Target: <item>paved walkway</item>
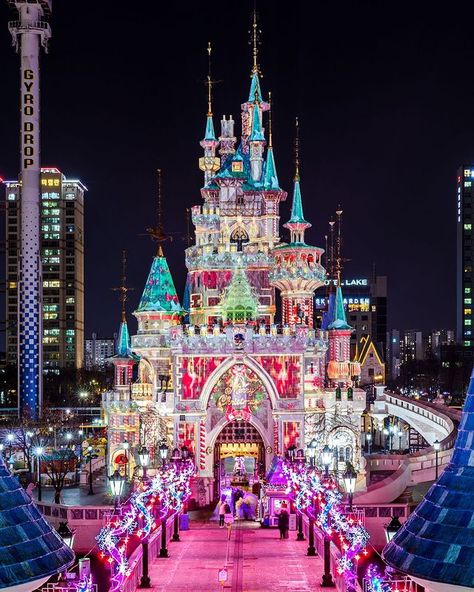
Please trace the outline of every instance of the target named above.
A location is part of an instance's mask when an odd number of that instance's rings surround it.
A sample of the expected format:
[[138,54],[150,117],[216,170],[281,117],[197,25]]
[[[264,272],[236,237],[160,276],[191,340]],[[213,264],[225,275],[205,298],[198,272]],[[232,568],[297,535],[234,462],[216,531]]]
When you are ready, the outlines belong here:
[[189,592],[193,591],[263,592],[268,591],[285,592],[317,592],[323,590],[320,586],[323,569],[320,557],[306,557],[307,542],[296,541],[296,533],[291,531],[289,540],[280,541],[278,529],[265,529],[246,523],[235,523],[229,547],[228,582],[222,587],[218,581],[218,573],[225,565],[227,546],[227,529],[220,529],[212,523],[201,523],[191,522],[191,529],[181,533],[181,542],[169,544],[170,559],[154,559],[150,567],[150,576],[154,590],[162,592],[169,591]]

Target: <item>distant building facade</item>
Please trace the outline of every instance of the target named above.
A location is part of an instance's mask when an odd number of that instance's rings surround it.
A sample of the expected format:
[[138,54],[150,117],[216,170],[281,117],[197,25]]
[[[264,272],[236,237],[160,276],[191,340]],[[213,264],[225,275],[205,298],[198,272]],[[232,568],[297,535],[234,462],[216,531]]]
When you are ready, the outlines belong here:
[[107,364],[109,359],[115,355],[117,334],[115,334],[113,338],[98,338],[97,333],[92,333],[91,339],[85,339],[85,353],[84,364],[86,370],[104,370]]
[[457,323],[456,332],[457,341],[473,352],[474,345],[473,330],[473,309],[472,302],[474,291],[473,252],[473,236],[474,194],[473,190],[474,178],[474,164],[470,165],[463,165],[458,169],[457,180],[456,210],[457,214]]
[[[86,188],[80,181],[67,179],[63,173],[56,168],[41,168],[41,249],[43,296],[43,372],[58,372],[62,368],[82,368],[84,356],[84,196]],[[10,365],[17,365],[18,342],[17,329],[18,307],[18,250],[20,246],[20,203],[21,185],[19,181],[6,181],[6,362]]]

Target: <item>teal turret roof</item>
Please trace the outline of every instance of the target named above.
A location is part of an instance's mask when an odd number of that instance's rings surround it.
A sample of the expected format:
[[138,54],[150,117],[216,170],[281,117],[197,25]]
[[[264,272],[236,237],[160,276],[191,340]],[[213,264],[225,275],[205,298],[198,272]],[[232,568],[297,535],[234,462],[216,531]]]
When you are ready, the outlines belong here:
[[292,207],[290,219],[288,223],[303,224],[309,224],[304,218],[301,192],[299,176],[294,179],[294,186]]
[[254,72],[251,77],[251,83],[248,102],[254,102],[256,99],[258,102],[262,102],[262,97],[259,79],[258,73]]
[[265,141],[265,139],[262,128],[260,116],[260,111],[257,103],[255,102],[253,107],[252,120],[252,127],[251,134],[249,140],[252,141]]
[[203,141],[217,141],[216,139],[212,115],[208,114],[207,118],[206,123],[205,135]]
[[116,353],[115,358],[129,358],[134,360],[138,360],[140,358],[134,354],[131,349],[131,343],[130,336],[126,319],[124,313],[120,326],[119,333],[116,345]]
[[331,321],[327,329],[344,330],[352,330],[352,327],[347,323],[346,314],[344,306],[342,290],[338,284],[336,291],[336,298],[334,308],[334,314],[332,322]]
[[137,312],[165,312],[182,314],[184,312],[180,305],[177,294],[168,264],[160,249],[159,253],[153,260],[149,274],[140,302]]
[[273,148],[269,145],[267,152],[267,157],[265,165],[264,180],[264,185],[265,189],[280,189],[273,152]]

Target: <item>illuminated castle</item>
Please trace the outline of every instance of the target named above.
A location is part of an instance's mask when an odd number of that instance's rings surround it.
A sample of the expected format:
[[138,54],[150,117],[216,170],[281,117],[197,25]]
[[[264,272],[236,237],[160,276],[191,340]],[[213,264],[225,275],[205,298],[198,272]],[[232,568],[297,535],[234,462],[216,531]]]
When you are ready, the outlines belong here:
[[[305,449],[313,438],[317,444],[317,458],[326,443],[334,449],[334,467],[343,470],[347,459],[360,469],[360,418],[365,406],[365,392],[353,387],[360,368],[348,358],[351,327],[347,324],[339,285],[326,332],[314,328],[314,291],[325,284],[326,274],[321,261],[324,250],[307,244],[305,234],[311,224],[304,218],[298,147],[290,219],[284,226],[290,231],[290,243],[283,243],[279,234],[279,205],[288,195],[280,186],[272,143],[270,101],[263,100],[257,57],[257,24],[253,24],[253,64],[248,98],[241,106],[241,137],[237,141],[233,116],[221,118],[221,135],[216,138],[211,103],[211,78],[209,73],[209,104],[199,165],[205,176],[201,193],[202,203],[191,208],[196,242],[186,249],[187,278],[183,306],[179,300],[161,244],[164,235],[160,219],[152,234],[160,244],[136,313],[138,332],[115,358],[117,388],[105,396],[104,404],[110,429],[109,440],[110,470],[114,469],[116,458],[124,458],[124,440],[130,445],[129,462],[134,463],[133,448],[145,444],[157,463],[160,440],[166,439],[170,447],[187,446],[195,455],[198,472],[195,493],[197,503],[204,504],[216,498],[226,476],[225,459],[237,456],[253,457],[255,470],[251,480],[268,473],[276,455],[284,455],[289,448]],[[281,299],[282,317],[280,325],[275,320],[277,289]],[[133,356],[139,356],[138,379],[134,382],[129,367],[135,363]],[[265,119],[269,128],[267,141]]]

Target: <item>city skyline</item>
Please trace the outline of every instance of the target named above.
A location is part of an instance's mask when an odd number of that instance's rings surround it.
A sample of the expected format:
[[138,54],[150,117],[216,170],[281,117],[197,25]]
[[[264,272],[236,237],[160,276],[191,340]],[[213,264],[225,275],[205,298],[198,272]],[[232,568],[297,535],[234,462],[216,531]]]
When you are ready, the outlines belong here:
[[[460,129],[462,108],[445,109],[446,100],[454,102],[447,83],[455,78],[454,63],[473,52],[466,42],[457,41],[464,24],[442,20],[431,13],[423,28],[404,23],[404,44],[392,35],[400,24],[395,17],[385,32],[371,27],[381,16],[362,7],[356,15],[349,8],[337,22],[346,41],[342,48],[321,25],[325,18],[334,18],[330,8],[315,21],[318,35],[307,38],[304,12],[288,14],[287,29],[282,32],[280,15],[274,15],[267,1],[258,5],[263,34],[260,56],[263,92],[273,91],[275,157],[283,189],[291,190],[294,116],[299,114],[301,125],[302,187],[307,215],[314,225],[308,234],[313,243],[323,246],[328,219],[340,202],[344,210],[346,277],[369,277],[375,262],[377,273],[389,276],[389,327],[454,327],[455,311],[455,186],[457,165],[474,159],[469,143],[469,122]],[[182,237],[186,234],[185,209],[195,203],[203,179],[196,162],[206,109],[206,90],[202,83],[207,73],[206,42],[213,41],[213,77],[221,81],[213,90],[216,125],[222,113],[237,115],[232,96],[245,98],[251,57],[246,45],[250,11],[237,13],[230,29],[223,32],[218,12],[205,19],[197,9],[151,8],[153,18],[166,19],[170,26],[154,44],[142,38],[122,45],[100,29],[105,15],[100,6],[88,26],[88,46],[70,42],[79,38],[80,23],[74,23],[73,10],[58,6],[52,17],[53,39],[49,56],[43,57],[43,165],[57,166],[69,176],[79,176],[90,190],[85,203],[86,259],[86,336],[94,330],[105,336],[115,332],[121,308],[112,290],[120,276],[121,249],[128,250],[130,283],[137,291],[130,296],[128,312],[135,310],[155,247],[139,235],[154,222],[156,191],[155,168],[162,167],[166,228],[175,238],[165,248],[180,298],[185,279]],[[8,179],[17,177],[17,120],[4,114],[5,159],[0,164],[0,175]],[[0,41],[9,80],[17,78],[16,54],[6,50],[10,40],[6,31]],[[16,112],[17,85],[10,84],[2,98],[3,114]],[[452,132],[439,116],[445,110],[453,113]],[[109,44],[117,58],[109,62],[100,49]],[[138,24],[142,13],[128,9],[126,17]],[[379,46],[379,53],[369,56],[364,40]],[[417,69],[431,51],[430,61],[419,79]],[[174,60],[159,60],[161,71],[157,74],[158,57],[167,51]],[[433,49],[452,52],[436,61]],[[443,267],[446,280],[438,284],[436,272]],[[350,40],[360,50],[357,55],[349,55]],[[125,16],[113,15],[116,31]],[[289,201],[282,207],[282,222],[288,214]],[[84,55],[98,55],[93,67]],[[349,26],[353,16],[360,35]],[[8,9],[2,5],[1,14],[8,20]],[[419,36],[420,54],[413,54]],[[443,39],[435,34],[443,24]],[[285,43],[275,43],[285,34]]]

